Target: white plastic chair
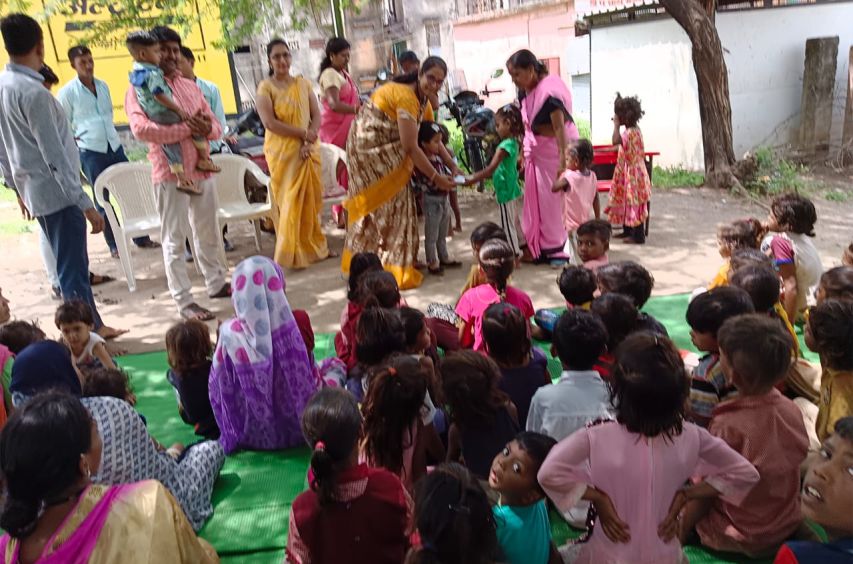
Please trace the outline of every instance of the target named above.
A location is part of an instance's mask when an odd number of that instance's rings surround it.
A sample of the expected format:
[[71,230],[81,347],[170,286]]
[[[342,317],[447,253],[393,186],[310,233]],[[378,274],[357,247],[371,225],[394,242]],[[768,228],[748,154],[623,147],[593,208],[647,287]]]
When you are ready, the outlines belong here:
[[260,253],[260,219],[266,217],[274,221],[274,215],[268,191],[266,203],[249,203],[244,188],[246,172],[250,172],[261,184],[269,186],[270,178],[251,160],[242,156],[231,154],[215,154],[210,157],[223,170],[215,175],[218,204],[218,216],[221,225],[235,221],[250,220],[253,224],[256,250]]
[[321,169],[321,176],[324,190],[323,197],[325,201],[337,202],[342,200],[346,194],[346,189],[339,184],[337,177],[337,170],[338,162],[341,161],[346,165],[347,161],[346,151],[335,145],[324,143],[320,143]]
[[[161,222],[157,207],[154,190],[151,180],[151,166],[147,163],[119,163],[111,166],[99,175],[95,183],[94,190],[96,200],[105,209],[108,220],[114,234],[120,257],[121,266],[126,277],[129,291],[136,292],[136,285],[131,254],[131,239],[145,235],[160,235]],[[120,224],[113,207],[117,205],[120,210],[122,219]],[[108,205],[104,194],[105,190],[109,192],[112,205]]]

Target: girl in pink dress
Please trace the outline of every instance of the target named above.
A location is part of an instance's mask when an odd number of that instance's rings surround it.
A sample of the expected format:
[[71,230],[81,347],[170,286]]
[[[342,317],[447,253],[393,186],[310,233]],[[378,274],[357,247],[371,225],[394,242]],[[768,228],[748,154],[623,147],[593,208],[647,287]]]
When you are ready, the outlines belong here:
[[[625,243],[644,244],[646,236],[645,225],[648,215],[648,205],[651,193],[651,183],[645,163],[643,137],[637,124],[643,115],[639,100],[635,97],[622,98],[618,93],[614,106],[614,128],[612,142],[618,149],[617,163],[613,175],[608,207],[604,210],[613,225],[623,225],[623,233],[615,237],[625,239]],[[625,126],[625,130],[620,132],[621,126]]]
[[579,254],[577,238],[577,229],[590,219],[590,212],[594,212],[595,219],[600,219],[600,205],[597,190],[597,178],[595,173],[590,169],[594,156],[593,146],[588,139],[580,139],[571,143],[568,150],[568,167],[555,184],[551,191],[563,193],[563,222],[568,238],[563,252],[569,254],[573,264],[582,264]]
[[[683,419],[684,406],[689,390],[689,381],[679,352],[669,339],[642,332],[631,335],[617,348],[611,395],[617,420],[579,430],[554,447],[539,472],[538,479],[547,494],[564,513],[581,500],[591,501],[598,520],[587,542],[573,545],[564,550],[573,562],[609,564],[671,564],[687,562],[678,539],[678,515],[688,500],[720,496],[729,503],[740,504],[760,477],[751,464],[723,441],[710,435],[707,431]],[[683,486],[694,477],[693,485]]]

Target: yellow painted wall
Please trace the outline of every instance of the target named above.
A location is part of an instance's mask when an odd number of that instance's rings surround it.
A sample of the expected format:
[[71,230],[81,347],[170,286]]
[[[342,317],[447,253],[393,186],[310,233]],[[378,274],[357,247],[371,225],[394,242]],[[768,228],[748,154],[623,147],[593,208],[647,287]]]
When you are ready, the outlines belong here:
[[[42,24],[45,38],[45,61],[56,73],[60,79],[60,87],[77,76],[67,59],[67,52],[70,47],[80,43],[86,34],[85,27],[93,22],[101,22],[110,19],[112,6],[108,3],[89,0],[65,0],[64,7],[69,15],[58,13]],[[220,90],[226,115],[237,112],[228,55],[224,50],[214,48],[213,43],[220,38],[221,27],[217,13],[204,13],[201,19],[201,24],[194,27],[189,35],[183,38],[183,44],[193,50],[196,60],[195,71],[197,76],[215,82]],[[92,48],[95,64],[95,76],[108,84],[115,111],[115,123],[120,124],[127,123],[124,111],[124,99],[128,86],[128,73],[133,62],[126,49],[122,38],[112,46]],[[0,49],[0,63],[6,64],[8,57],[4,49]],[[152,16],[157,14],[152,4]]]

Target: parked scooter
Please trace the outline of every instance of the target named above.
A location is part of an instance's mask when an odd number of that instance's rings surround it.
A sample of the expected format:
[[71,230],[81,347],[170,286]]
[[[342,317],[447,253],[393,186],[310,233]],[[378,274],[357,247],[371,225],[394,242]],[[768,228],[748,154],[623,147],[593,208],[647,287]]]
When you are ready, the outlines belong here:
[[[463,137],[463,152],[460,156],[463,166],[471,173],[483,170],[492,159],[500,140],[496,130],[494,111],[484,106],[485,101],[475,92],[468,90],[463,90],[442,104],[448,109],[462,131]],[[490,90],[488,81],[481,94],[486,97],[493,93],[501,92],[501,90]],[[503,69],[498,69],[492,74],[491,79],[499,78],[503,73]],[[485,184],[481,182],[478,187],[478,191],[482,192]]]
[[229,126],[224,133],[224,139],[231,153],[245,156],[257,164],[268,175],[269,169],[263,150],[265,131],[263,124],[256,110],[252,108],[238,116],[233,126]]

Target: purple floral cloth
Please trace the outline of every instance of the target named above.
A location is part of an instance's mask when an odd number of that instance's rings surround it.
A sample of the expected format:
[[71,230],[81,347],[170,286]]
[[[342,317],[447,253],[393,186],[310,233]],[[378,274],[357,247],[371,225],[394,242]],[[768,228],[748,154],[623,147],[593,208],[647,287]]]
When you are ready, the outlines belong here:
[[266,450],[282,449],[304,444],[299,422],[303,409],[320,384],[317,373],[308,353],[284,292],[284,274],[278,265],[266,257],[256,256],[242,261],[234,271],[232,299],[236,316],[222,324],[209,379],[209,391],[212,408],[221,432],[220,443],[227,454],[240,448]]

